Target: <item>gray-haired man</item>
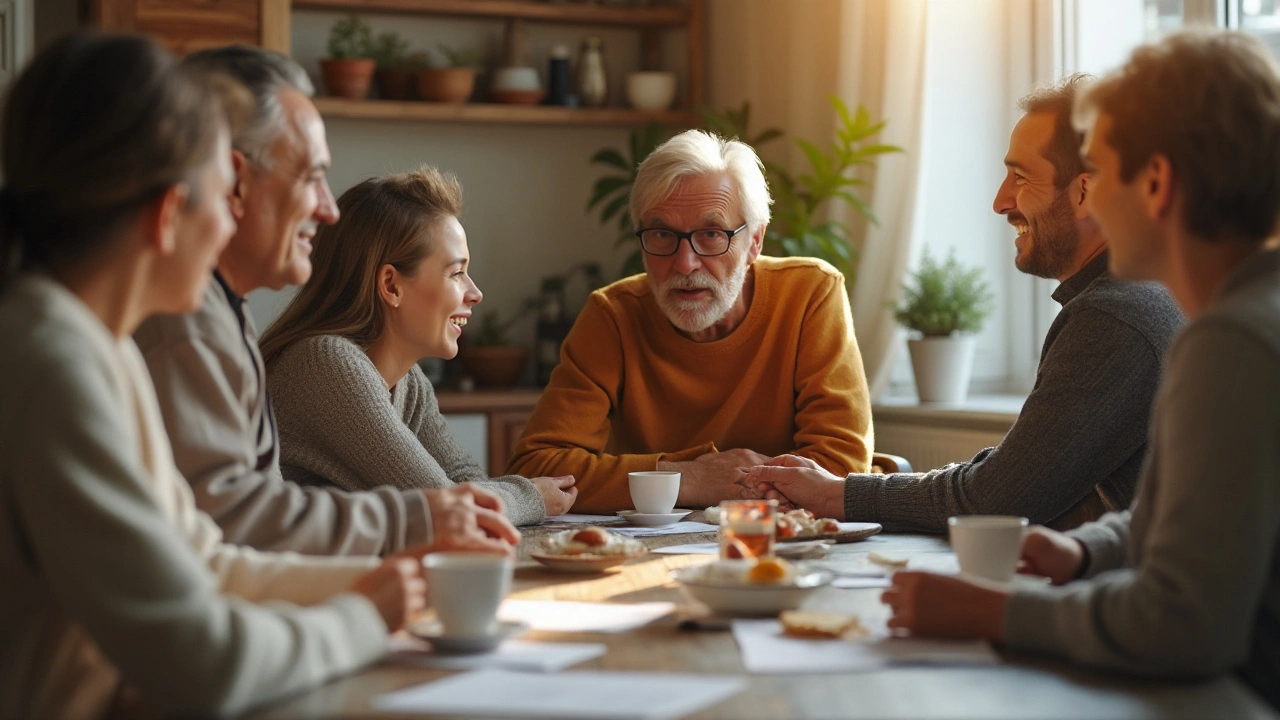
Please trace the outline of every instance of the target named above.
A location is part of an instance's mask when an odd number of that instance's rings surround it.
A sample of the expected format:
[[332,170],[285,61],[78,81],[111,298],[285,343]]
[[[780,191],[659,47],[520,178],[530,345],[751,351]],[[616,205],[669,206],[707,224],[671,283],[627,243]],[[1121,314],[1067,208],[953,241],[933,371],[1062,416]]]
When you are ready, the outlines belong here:
[[239,227],[220,259],[200,310],[192,315],[153,317],[135,334],[155,384],[178,465],[194,489],[198,506],[218,521],[228,541],[270,550],[291,550],[313,554],[384,554],[415,546],[470,547],[504,552],[520,537],[503,515],[499,499],[469,486],[443,490],[403,491],[389,487],[357,494],[284,482],[280,474],[277,430],[265,386],[264,368],[257,344],[257,331],[243,299],[251,290],[304,283],[310,275],[311,241],[320,225],[337,221],[338,209],[325,177],[330,163],[323,122],[309,98],[313,88],[303,69],[284,56],[257,48],[232,46],[194,53],[183,62],[192,69],[229,75],[247,87],[254,99],[255,113],[233,139],[232,158],[237,177],[229,202]]

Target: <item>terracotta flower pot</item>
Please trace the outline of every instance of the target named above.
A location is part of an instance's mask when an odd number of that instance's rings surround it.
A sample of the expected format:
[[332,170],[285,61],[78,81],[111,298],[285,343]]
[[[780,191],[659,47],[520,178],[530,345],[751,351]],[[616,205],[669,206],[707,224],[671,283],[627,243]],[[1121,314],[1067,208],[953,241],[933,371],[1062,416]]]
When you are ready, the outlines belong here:
[[368,94],[375,69],[375,61],[371,59],[327,59],[320,62],[326,86],[331,96],[353,99],[365,99]]
[[375,79],[380,96],[384,99],[400,101],[411,100],[415,98],[418,71],[398,68],[378,69],[375,74]]
[[476,75],[474,68],[444,68],[440,69],[425,69],[418,72],[418,90],[420,98],[430,101],[458,103],[465,102],[471,95],[475,86]]
[[479,387],[509,387],[517,384],[530,355],[530,350],[522,346],[482,346],[462,348],[458,356],[467,372],[475,381]]

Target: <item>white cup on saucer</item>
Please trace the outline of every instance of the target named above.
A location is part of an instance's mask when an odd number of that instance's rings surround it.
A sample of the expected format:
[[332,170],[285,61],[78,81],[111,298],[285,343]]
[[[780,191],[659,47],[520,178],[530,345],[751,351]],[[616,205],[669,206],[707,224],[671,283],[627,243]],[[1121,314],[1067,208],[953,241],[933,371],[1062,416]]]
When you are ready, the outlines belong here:
[[630,494],[636,511],[643,514],[667,514],[672,513],[678,498],[681,476],[680,472],[652,471],[628,472]]
[[444,552],[425,555],[423,561],[429,586],[430,603],[434,608],[442,629],[442,635],[454,637],[483,637],[495,634],[499,630],[496,615],[499,606],[510,590],[514,565],[512,559],[501,555],[473,552]]
[[963,573],[1000,582],[1009,582],[1014,576],[1025,530],[1028,524],[1027,518],[1012,516],[974,515],[970,516],[952,516],[948,521],[951,544]]

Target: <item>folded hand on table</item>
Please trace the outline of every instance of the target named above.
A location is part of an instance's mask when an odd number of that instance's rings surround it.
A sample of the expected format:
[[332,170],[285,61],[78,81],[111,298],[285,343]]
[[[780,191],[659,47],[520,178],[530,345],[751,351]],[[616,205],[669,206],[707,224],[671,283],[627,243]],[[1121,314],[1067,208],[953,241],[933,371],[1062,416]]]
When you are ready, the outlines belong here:
[[926,572],[904,571],[893,574],[892,585],[882,594],[881,600],[893,610],[887,626],[892,630],[904,630],[913,635],[958,638],[984,638],[999,642],[1003,637],[1003,619],[1008,590],[1001,585],[987,581]]
[[505,516],[502,501],[494,495],[469,483],[464,483],[454,487],[425,490],[430,510],[433,533],[433,543],[408,549],[402,555],[419,559],[427,553],[445,551],[472,551],[514,555],[514,545],[520,541],[521,535]]
[[538,477],[529,479],[540,492],[545,508],[545,514],[549,517],[566,513],[570,510],[576,498],[578,491],[575,485],[575,477],[571,475],[555,477]]
[[765,464],[745,469],[738,482],[754,496],[776,500],[782,508],[805,508],[817,516],[845,520],[844,503],[844,478],[833,475],[810,459],[794,455],[781,455]]
[[1077,540],[1065,534],[1040,526],[1034,526],[1027,529],[1022,542],[1021,556],[1017,569],[1019,573],[1037,575],[1047,577],[1055,585],[1062,585],[1079,577],[1083,569],[1084,561],[1084,546]]
[[358,578],[351,589],[369,599],[384,621],[389,632],[396,632],[404,626],[410,617],[425,609],[427,586],[420,561],[410,557],[397,556],[387,558],[381,565]]
[[678,505],[685,507],[703,507],[718,504],[721,500],[751,498],[756,496],[738,481],[744,469],[770,461],[770,457],[748,449],[732,449],[725,451],[706,453],[691,461],[657,463],[656,470],[680,472],[681,478]]

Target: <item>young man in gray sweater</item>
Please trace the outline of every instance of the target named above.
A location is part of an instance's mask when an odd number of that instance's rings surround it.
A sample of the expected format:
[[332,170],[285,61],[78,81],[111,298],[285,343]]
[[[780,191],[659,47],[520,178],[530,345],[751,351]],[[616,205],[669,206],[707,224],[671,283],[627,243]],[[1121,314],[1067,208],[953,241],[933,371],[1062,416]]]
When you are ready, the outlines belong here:
[[922,635],[985,636],[1015,648],[1060,655],[1087,664],[1150,676],[1187,678],[1233,670],[1280,710],[1280,397],[1280,252],[1265,247],[1280,214],[1280,75],[1265,46],[1243,33],[1188,33],[1137,50],[1127,64],[1089,89],[1077,104],[1075,116],[1086,136],[1085,159],[1093,178],[1089,206],[1111,249],[1110,265],[1117,277],[1156,280],[1167,286],[1191,322],[1172,346],[1154,415],[1150,447],[1133,510],[1109,515],[1067,534],[1036,527],[1023,539],[1022,556],[1028,571],[1049,577],[1054,586],[1002,585],[917,572],[898,573],[883,598],[895,613],[889,625]]
[[254,116],[234,132],[232,160],[237,177],[230,201],[238,228],[220,259],[199,311],[185,316],[152,316],[134,335],[153,379],[178,466],[193,487],[198,507],[216,520],[227,541],[263,549],[323,555],[380,555],[419,546],[508,552],[520,536],[504,516],[500,499],[471,485],[429,490],[401,490],[388,486],[362,492],[300,486],[281,479],[278,434],[266,387],[256,328],[243,298],[254,289],[304,283],[310,275],[310,242],[320,224],[336,222],[339,213],[325,177],[330,161],[321,117],[309,98],[313,88],[304,71],[287,57],[257,48],[233,46],[194,53],[183,62],[190,68],[233,76],[250,90],[254,100]]
[[755,492],[811,510],[822,517],[878,522],[891,531],[945,532],[950,515],[1012,514],[1064,530],[1130,505],[1146,446],[1146,432],[1165,354],[1183,319],[1172,298],[1159,284],[1122,282],[1107,272],[1107,252],[1099,228],[1084,209],[1092,185],[1079,156],[1081,135],[1071,125],[1069,112],[1085,76],[1077,75],[1026,96],[1018,103],[1025,113],[1013,130],[1005,160],[1006,176],[997,193],[993,208],[1015,228],[1016,266],[1021,272],[1061,281],[1052,298],[1063,306],[1045,337],[1035,384],[1015,424],[997,447],[984,449],[971,460],[922,473],[832,475],[804,459],[786,456],[754,470],[744,480]]

